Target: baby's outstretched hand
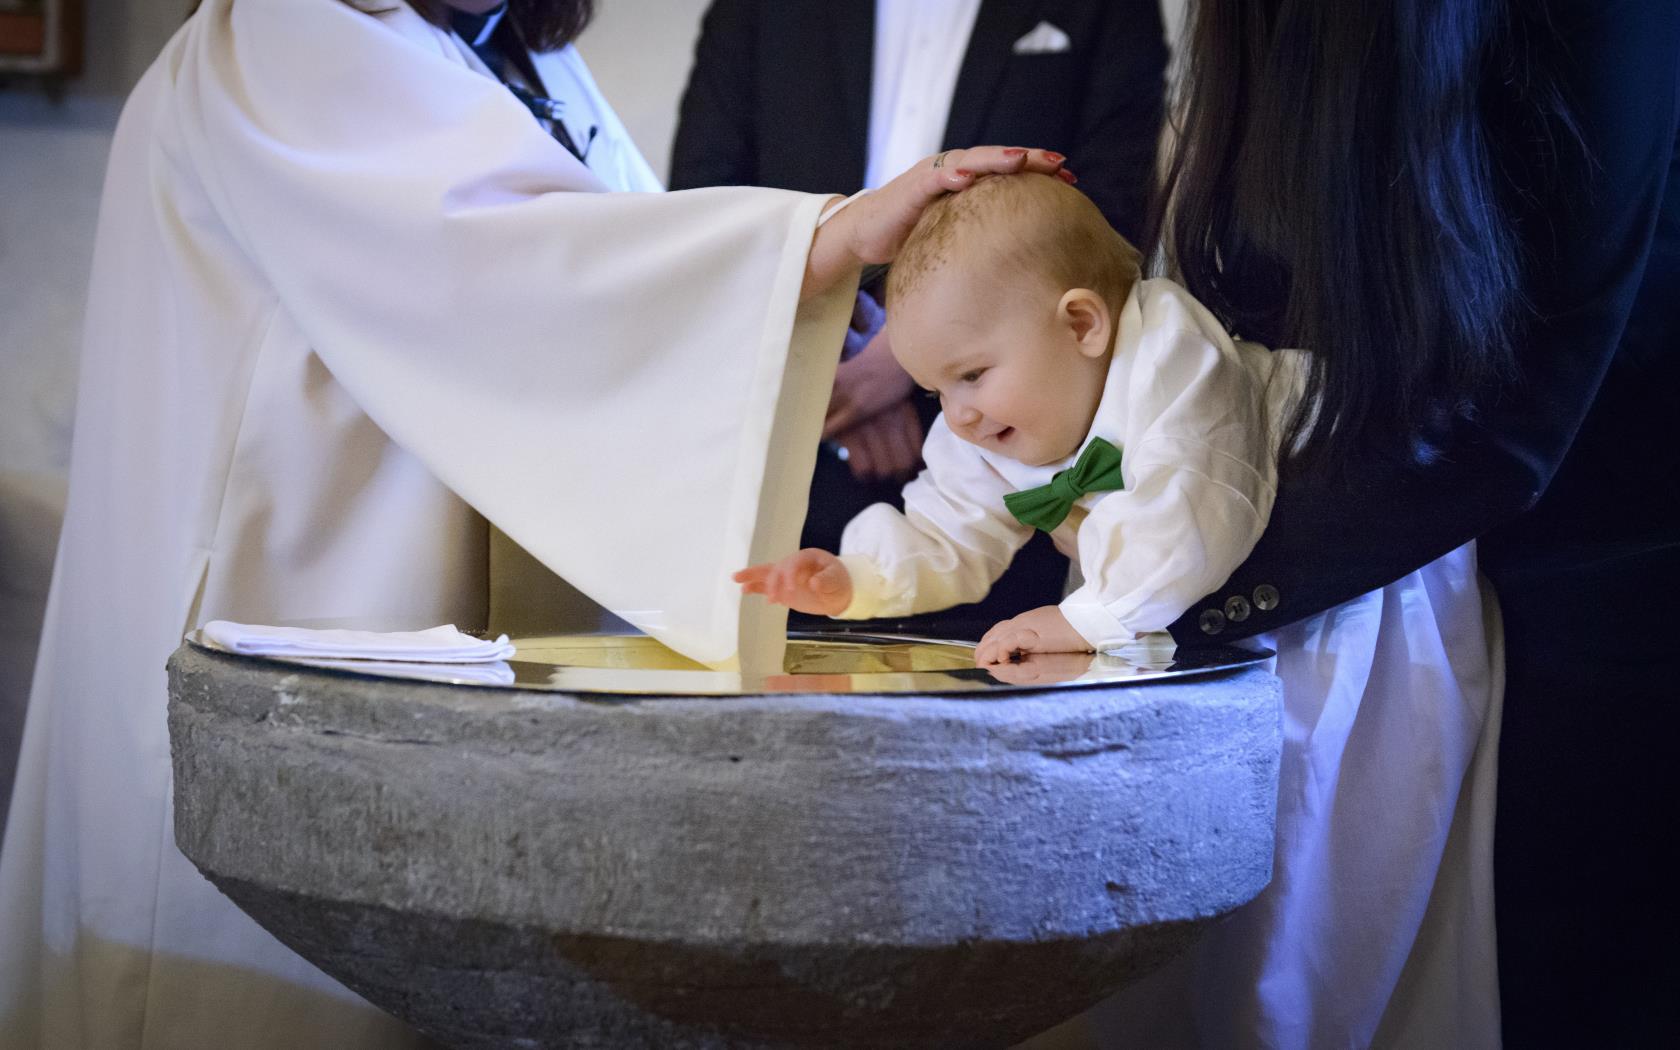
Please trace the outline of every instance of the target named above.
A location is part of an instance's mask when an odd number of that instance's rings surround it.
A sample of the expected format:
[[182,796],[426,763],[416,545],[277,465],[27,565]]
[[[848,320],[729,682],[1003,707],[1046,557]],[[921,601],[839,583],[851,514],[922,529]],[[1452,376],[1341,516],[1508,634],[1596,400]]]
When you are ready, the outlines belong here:
[[975,651],[976,666],[1004,664],[1029,653],[1070,652],[1089,652],[1092,647],[1072,627],[1057,606],[1051,605],[1037,608],[996,624],[983,636]]
[[742,585],[743,594],[762,594],[769,600],[800,612],[835,616],[852,604],[853,588],[849,572],[838,557],[822,549],[806,548],[774,562],[753,566],[735,573],[732,578]]

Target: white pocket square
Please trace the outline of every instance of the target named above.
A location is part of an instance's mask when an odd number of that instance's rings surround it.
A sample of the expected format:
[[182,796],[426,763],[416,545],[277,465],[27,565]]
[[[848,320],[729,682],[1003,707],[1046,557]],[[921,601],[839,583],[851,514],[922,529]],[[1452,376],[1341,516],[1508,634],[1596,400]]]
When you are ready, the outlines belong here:
[[1070,39],[1063,30],[1046,21],[1041,21],[1038,25],[1015,42],[1012,49],[1014,54],[1043,54],[1067,52],[1071,46]]

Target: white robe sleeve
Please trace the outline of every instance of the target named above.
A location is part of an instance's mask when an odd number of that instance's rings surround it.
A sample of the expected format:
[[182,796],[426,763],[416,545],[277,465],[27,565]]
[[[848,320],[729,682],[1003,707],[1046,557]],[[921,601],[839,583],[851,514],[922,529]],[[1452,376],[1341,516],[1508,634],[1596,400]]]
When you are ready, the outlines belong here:
[[541,129],[509,91],[449,55],[449,40],[405,8],[375,18],[334,0],[212,0],[184,31],[193,34],[175,70],[183,155],[158,160],[202,179],[220,218],[334,377],[387,435],[520,545],[596,601],[688,656],[725,666],[764,646],[778,663],[782,619],[757,602],[767,621],[746,624],[732,570],[795,548],[821,417],[854,291],[840,286],[800,307],[803,270],[823,197],[753,188],[614,195]]
[[1126,644],[1145,632],[1165,629],[1198,599],[1220,586],[1251,551],[1266,524],[1275,494],[1276,475],[1262,361],[1244,361],[1244,352],[1264,357],[1262,348],[1238,349],[1208,312],[1175,285],[1152,280],[1142,298],[1143,328],[1127,394],[1127,419],[1122,471],[1127,486],[1097,500],[1077,532],[1078,561],[1085,582],[1059,605],[1072,626],[1098,651]]
[[928,467],[904,488],[904,514],[884,503],[869,507],[850,522],[842,535],[841,558],[852,578],[854,600],[837,618],[852,619],[907,615],[938,610],[983,598],[1032,532],[1008,514],[1002,496],[1013,490],[973,447],[952,434],[942,415],[933,422],[922,453]]

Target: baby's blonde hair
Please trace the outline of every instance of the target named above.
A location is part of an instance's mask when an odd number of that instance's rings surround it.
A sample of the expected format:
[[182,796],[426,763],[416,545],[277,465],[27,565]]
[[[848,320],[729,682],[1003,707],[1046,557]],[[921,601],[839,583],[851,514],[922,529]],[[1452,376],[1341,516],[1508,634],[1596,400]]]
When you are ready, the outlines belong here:
[[1013,281],[1018,276],[1039,278],[1059,291],[1086,287],[1102,295],[1115,320],[1141,273],[1141,255],[1108,222],[1087,196],[1057,178],[1035,174],[984,177],[969,189],[938,199],[926,209],[906,241],[888,273],[885,291],[887,308],[913,293],[927,278],[953,262],[966,268],[984,267]]

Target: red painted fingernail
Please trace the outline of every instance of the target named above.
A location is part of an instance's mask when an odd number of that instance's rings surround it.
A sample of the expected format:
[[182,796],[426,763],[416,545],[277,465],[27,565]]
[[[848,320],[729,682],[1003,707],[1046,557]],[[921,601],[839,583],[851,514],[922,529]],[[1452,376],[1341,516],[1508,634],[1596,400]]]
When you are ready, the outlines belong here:
[[1051,151],[1045,151],[1045,155],[1051,162],[1060,163],[1065,160],[1065,155]]
[[1021,156],[1025,155],[1027,149],[1021,148],[1007,148],[1003,150],[1004,155],[1012,157]]
[[1069,170],[1061,169],[1054,173],[1065,182],[1070,185],[1075,185],[1078,181],[1077,176]]
[[973,173],[971,170],[958,168],[959,169],[955,169],[955,174],[960,177],[970,177]]

